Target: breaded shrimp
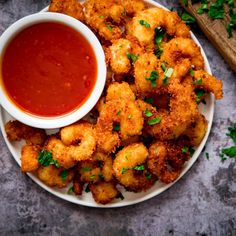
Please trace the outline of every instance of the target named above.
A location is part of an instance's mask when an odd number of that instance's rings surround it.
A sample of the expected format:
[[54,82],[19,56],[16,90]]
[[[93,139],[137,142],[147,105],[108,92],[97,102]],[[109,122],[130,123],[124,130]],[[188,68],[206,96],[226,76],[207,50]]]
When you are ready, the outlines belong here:
[[162,69],[161,68],[159,61],[156,56],[152,53],[143,53],[138,59],[135,63],[134,70],[135,84],[139,95],[143,96],[143,97],[148,94],[159,88],[159,87],[163,85],[163,78],[164,78],[163,74],[164,74]]
[[17,141],[21,141],[19,140],[25,139],[27,144],[30,144],[42,146],[46,140],[46,134],[45,130],[40,129],[31,127],[24,124],[16,120],[12,121],[10,121],[5,124],[5,130],[8,138],[10,142]]
[[148,132],[161,140],[175,139],[175,138],[179,137],[196,118],[199,113],[197,105],[195,99],[195,95],[191,85],[187,85],[185,86],[181,84],[177,83],[170,83],[168,90],[171,96],[170,101],[170,111],[158,111],[156,115],[149,118],[149,121],[158,118],[160,122],[153,125],[151,123],[147,129]]
[[223,97],[223,91],[222,87],[223,85],[221,80],[218,80],[213,76],[209,74],[205,71],[201,70],[197,70],[199,71],[194,71],[194,78],[196,81],[200,81],[200,83],[195,85],[198,88],[200,88],[206,91],[207,92],[212,92],[214,95],[216,99],[222,99]]
[[23,146],[21,152],[21,171],[24,172],[33,172],[37,170],[40,166],[40,165],[38,161],[38,155],[41,149],[41,147],[39,146],[27,144]]
[[171,36],[186,37],[190,37],[190,33],[188,28],[185,23],[183,23],[177,13],[173,12],[169,12],[163,9],[155,7],[156,8],[149,8],[137,13],[135,17],[128,23],[126,28],[129,35],[133,35],[139,40],[140,44],[145,46],[148,48],[154,48],[154,44],[155,28],[161,27],[165,29],[167,33]]
[[[145,169],[145,165],[148,155],[148,151],[146,147],[141,143],[137,143],[128,146],[124,148],[116,154],[116,157],[114,161],[113,166],[114,173],[119,182],[128,189],[132,191],[137,192],[143,191],[148,189],[154,184],[155,180],[153,177],[147,178],[148,171]],[[142,168],[140,167],[142,164]]]
[[179,37],[171,39],[168,43],[167,42],[164,46],[164,50],[162,55],[161,56],[160,60],[163,62],[167,63],[168,67],[172,67],[173,68],[180,62],[184,59],[186,58],[190,60],[191,64],[196,70],[203,69],[204,67],[204,60],[200,50],[200,48],[193,40],[189,38],[184,38]]
[[[56,186],[54,187],[62,188],[66,187],[72,180],[74,176],[74,171],[72,170],[63,170],[62,168],[58,168],[53,165],[50,165],[46,167],[40,167],[37,172],[38,178],[42,181],[47,185],[51,187]],[[66,179],[62,178],[62,172],[65,171],[66,171]]]
[[78,0],[51,0],[50,6],[49,7],[49,11],[51,12],[55,12],[62,13],[68,15],[77,19],[77,20],[84,21],[84,16],[83,7]]
[[55,136],[51,136],[48,140],[44,148],[48,151],[52,153],[52,156],[54,160],[58,161],[59,165],[64,168],[66,169],[74,167],[76,164],[76,162],[73,155],[71,155],[68,151],[69,147],[65,146],[60,139],[56,138]]
[[124,82],[121,83],[115,82],[108,87],[107,92],[106,101],[119,100],[119,99],[124,100],[135,101],[135,95],[131,89],[128,83]]
[[149,170],[150,169],[151,173],[158,177],[159,180],[167,184],[172,182],[176,180],[180,174],[182,168],[184,164],[189,158],[190,154],[187,147],[184,148],[183,146],[174,143],[160,142],[156,142],[150,146],[149,150],[148,165]]
[[[95,149],[96,145],[96,135],[94,127],[90,123],[84,122],[82,123],[78,123],[65,127],[60,130],[60,134],[62,142],[66,145],[69,146],[68,150],[68,154],[72,156],[77,161],[89,159],[93,153]],[[80,142],[79,144],[77,143]]]
[[89,189],[90,189],[94,199],[97,203],[104,204],[106,204],[110,202],[116,198],[118,196],[119,192],[116,187],[115,183],[111,182],[98,182],[100,183],[93,184],[89,184]]
[[207,130],[208,124],[207,120],[205,118],[202,114],[199,113],[199,115],[193,123],[188,127],[184,133],[189,139],[190,144],[193,146],[198,146],[201,142],[204,137]]
[[143,51],[137,40],[132,37],[129,37],[125,39],[123,38],[116,40],[113,41],[111,46],[106,50],[106,58],[108,58],[108,63],[110,63],[111,68],[115,73],[120,74],[127,74],[130,70],[132,66],[132,64],[139,56]]

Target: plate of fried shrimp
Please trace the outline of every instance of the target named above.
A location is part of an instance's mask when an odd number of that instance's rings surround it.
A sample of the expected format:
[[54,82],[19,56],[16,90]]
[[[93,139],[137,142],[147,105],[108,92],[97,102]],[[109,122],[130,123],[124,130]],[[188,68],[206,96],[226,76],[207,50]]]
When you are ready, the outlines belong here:
[[222,82],[211,75],[209,64],[205,54],[195,36],[191,33],[189,28],[180,18],[176,12],[171,12],[156,2],[149,0],[90,0],[80,3],[75,0],[52,0],[51,5],[43,11],[57,12],[69,15],[83,22],[95,33],[102,45],[106,56],[107,72],[106,86],[98,103],[88,115],[74,124],[55,130],[46,130],[29,127],[15,120],[5,110],[1,109],[1,131],[10,151],[17,162],[21,167],[21,171],[28,174],[36,183],[54,195],[71,202],[85,206],[106,208],[111,207],[120,207],[138,203],[158,195],[170,187],[186,173],[198,158],[208,138],[214,114],[214,100],[223,98]]

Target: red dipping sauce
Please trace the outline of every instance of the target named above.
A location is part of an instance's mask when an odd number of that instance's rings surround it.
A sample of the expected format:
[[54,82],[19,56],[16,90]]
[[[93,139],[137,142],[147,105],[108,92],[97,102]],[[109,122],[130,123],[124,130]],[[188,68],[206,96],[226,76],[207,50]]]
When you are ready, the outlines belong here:
[[97,63],[94,51],[88,41],[76,30],[65,25],[57,23],[46,22],[31,26],[25,29],[15,36],[6,48],[2,60],[2,83],[8,96],[18,107],[26,112],[37,116],[50,117],[61,116],[71,112],[83,105],[89,97],[95,85],[97,76]]

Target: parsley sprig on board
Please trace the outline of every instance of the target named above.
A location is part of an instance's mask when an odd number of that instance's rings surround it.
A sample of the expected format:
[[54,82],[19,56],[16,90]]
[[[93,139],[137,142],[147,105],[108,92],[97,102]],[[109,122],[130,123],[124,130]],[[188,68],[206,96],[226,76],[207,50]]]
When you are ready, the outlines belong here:
[[[225,27],[228,34],[228,38],[232,38],[232,30],[236,28],[236,5],[234,0],[217,0],[213,1],[205,0],[191,0],[192,5],[193,4],[197,3],[201,3],[200,7],[197,9],[197,13],[200,14],[207,13],[208,17],[212,19],[213,20],[220,19],[224,19],[226,23]],[[187,21],[185,22],[189,24],[194,23],[194,21],[191,16],[187,13],[186,13],[182,15],[182,20]],[[187,8],[188,4],[188,0],[182,0],[183,3]]]

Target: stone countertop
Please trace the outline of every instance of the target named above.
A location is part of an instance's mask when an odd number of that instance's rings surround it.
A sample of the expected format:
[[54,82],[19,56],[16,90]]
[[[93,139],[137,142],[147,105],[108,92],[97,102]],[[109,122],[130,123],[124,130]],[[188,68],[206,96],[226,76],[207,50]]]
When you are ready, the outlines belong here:
[[[0,182],[1,186],[0,197],[0,235],[51,235],[112,236],[140,235],[145,236],[151,235],[165,236],[206,235],[211,236],[236,235],[236,161],[228,160],[222,164],[219,157],[220,148],[232,144],[226,136],[227,127],[236,121],[236,76],[197,27],[194,32],[200,41],[208,57],[213,74],[224,81],[224,99],[216,103],[214,121],[210,136],[205,148],[198,160],[186,175],[172,187],[160,195],[142,203],[127,207],[115,209],[94,209],[73,204],[60,199],[47,192],[37,185],[27,176],[21,173],[19,167],[11,155],[0,134]],[[37,12],[48,4],[49,0],[0,0],[0,34],[12,23],[22,17]],[[162,3],[170,8],[181,9],[177,2],[172,0],[166,0]],[[205,159],[205,152],[209,153],[210,159]]]

